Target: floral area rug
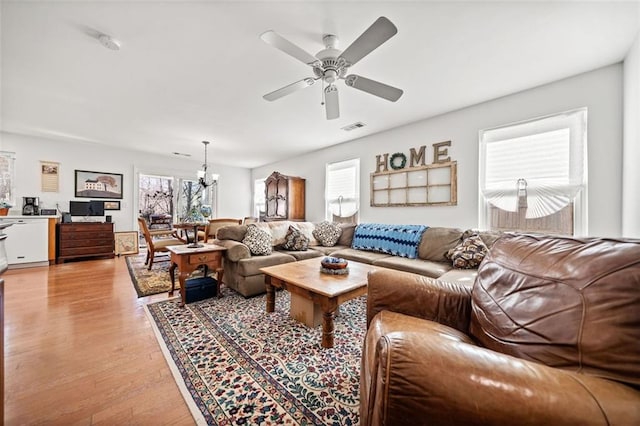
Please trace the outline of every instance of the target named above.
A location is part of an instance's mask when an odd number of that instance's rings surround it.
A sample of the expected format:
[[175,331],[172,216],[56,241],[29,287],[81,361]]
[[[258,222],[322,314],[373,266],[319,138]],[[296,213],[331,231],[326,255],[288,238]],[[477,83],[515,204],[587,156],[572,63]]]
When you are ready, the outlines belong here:
[[284,291],[276,292],[276,311],[270,314],[265,313],[266,299],[265,295],[247,299],[227,288],[222,299],[209,299],[179,307],[177,299],[148,304],[146,308],[170,367],[197,423],[215,425],[241,424],[258,425],[286,424],[291,425],[354,425],[358,423],[360,359],[366,324],[366,296],[348,302],[341,306],[335,321],[335,343],[332,349],[321,348],[321,326],[310,328],[290,318],[289,313],[290,295]]
[[[171,283],[169,274],[170,260],[168,255],[162,254],[157,254],[150,271],[144,263],[146,256],[146,250],[139,254],[126,257],[127,266],[135,289],[139,297],[168,292],[171,287]],[[178,274],[176,271],[176,288],[180,287],[177,278]]]

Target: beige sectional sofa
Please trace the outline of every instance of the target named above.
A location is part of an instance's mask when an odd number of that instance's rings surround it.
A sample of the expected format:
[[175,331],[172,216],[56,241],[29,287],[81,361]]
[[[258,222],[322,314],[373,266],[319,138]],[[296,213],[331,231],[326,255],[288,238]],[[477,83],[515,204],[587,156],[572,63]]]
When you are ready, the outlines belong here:
[[[335,246],[327,247],[321,245],[313,236],[313,231],[316,225],[310,222],[299,222],[279,221],[256,224],[272,235],[273,252],[268,255],[252,255],[248,247],[242,243],[246,233],[247,225],[229,226],[219,229],[217,243],[227,248],[224,260],[224,284],[246,297],[265,293],[264,275],[260,272],[260,268],[317,257],[328,255],[339,257],[350,260],[417,274],[447,281],[455,281],[471,286],[476,275],[477,269],[455,269],[444,254],[463,240],[464,231],[458,228],[430,227],[422,235],[418,249],[418,258],[412,259],[376,252],[360,250],[351,248],[352,241],[356,224],[340,224],[342,232]],[[280,248],[289,226],[294,226],[310,238],[309,249],[304,251],[289,251]],[[489,248],[500,235],[495,233],[481,232],[478,234]]]

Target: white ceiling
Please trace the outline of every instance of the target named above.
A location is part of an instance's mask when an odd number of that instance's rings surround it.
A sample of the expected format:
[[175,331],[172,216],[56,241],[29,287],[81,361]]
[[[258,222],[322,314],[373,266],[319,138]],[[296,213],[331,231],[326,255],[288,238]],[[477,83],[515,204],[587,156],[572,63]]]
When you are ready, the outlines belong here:
[[[639,28],[639,2],[502,2],[294,1],[222,2],[212,1],[70,2],[2,1],[2,129],[6,132],[110,145],[163,154],[186,153],[199,160],[203,154],[202,140],[210,140],[209,156],[212,163],[254,167],[516,92],[623,60]],[[259,35],[270,28],[314,55],[323,48],[320,37],[329,32],[340,38],[339,48],[344,49],[380,16],[387,16],[398,28],[398,34],[351,68],[351,72],[404,89],[404,95],[396,104],[339,84],[341,118],[330,121],[325,120],[319,83],[271,103],[262,99],[262,95],[313,74],[310,68],[260,40]],[[92,35],[97,32],[109,34],[122,43],[121,51],[106,50]],[[360,120],[366,127],[348,133],[339,128]]]

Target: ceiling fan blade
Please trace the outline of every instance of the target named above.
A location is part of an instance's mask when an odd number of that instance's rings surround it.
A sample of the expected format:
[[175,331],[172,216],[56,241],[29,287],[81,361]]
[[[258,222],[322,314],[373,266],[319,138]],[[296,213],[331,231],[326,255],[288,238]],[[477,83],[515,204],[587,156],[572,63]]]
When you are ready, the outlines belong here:
[[269,93],[263,96],[264,99],[268,101],[273,101],[285,96],[296,91],[310,86],[314,84],[315,80],[311,78],[306,78],[301,80],[283,87],[279,89]]
[[320,61],[319,60],[301,48],[281,36],[273,31],[269,30],[260,35],[261,39],[268,44],[269,44],[306,64],[311,65]]
[[338,88],[332,84],[328,86],[324,89],[325,97],[325,102],[326,116],[327,120],[330,120],[339,118],[339,103]]
[[346,85],[357,89],[394,102],[398,100],[403,95],[403,90],[363,77],[354,74],[350,74],[345,79],[345,83]]
[[341,56],[350,66],[353,65],[385,42],[397,33],[397,29],[393,23],[385,17],[380,17],[343,52]]

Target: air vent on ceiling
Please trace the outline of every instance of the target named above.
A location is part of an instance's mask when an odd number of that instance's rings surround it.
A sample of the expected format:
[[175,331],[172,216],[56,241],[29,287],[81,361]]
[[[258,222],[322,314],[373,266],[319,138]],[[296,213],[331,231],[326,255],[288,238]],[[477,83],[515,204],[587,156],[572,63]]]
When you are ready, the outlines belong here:
[[361,122],[356,122],[354,123],[341,128],[342,130],[347,131],[351,131],[356,129],[361,128],[365,126],[365,124]]
[[171,153],[177,156],[179,156],[190,157],[191,155],[192,154],[185,153],[175,152],[173,152]]

